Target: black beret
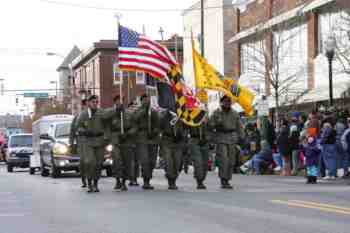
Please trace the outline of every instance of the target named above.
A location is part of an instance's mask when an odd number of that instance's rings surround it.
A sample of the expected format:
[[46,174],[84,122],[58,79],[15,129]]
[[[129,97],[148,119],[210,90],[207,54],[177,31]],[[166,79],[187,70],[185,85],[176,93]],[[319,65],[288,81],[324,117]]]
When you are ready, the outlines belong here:
[[226,99],[231,101],[231,98],[227,95],[223,95],[225,96],[221,97],[220,102],[222,102]]

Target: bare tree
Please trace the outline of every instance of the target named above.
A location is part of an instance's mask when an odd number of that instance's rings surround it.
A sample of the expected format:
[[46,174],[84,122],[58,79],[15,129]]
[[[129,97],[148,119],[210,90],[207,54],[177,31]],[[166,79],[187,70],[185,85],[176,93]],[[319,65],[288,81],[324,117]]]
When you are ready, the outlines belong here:
[[332,28],[332,33],[335,35],[336,39],[336,51],[335,55],[337,60],[341,65],[342,69],[339,71],[348,74],[350,74],[350,9],[345,9],[339,13],[340,17],[338,21]]
[[[295,104],[301,97],[307,93],[304,76],[306,79],[307,71],[307,64],[294,65],[293,63],[296,58],[292,58],[291,55],[294,49],[293,39],[297,37],[300,32],[297,30],[290,30],[290,25],[278,25],[271,29],[266,30],[257,34],[254,38],[250,38],[251,42],[246,43],[245,59],[250,63],[244,68],[246,72],[250,74],[255,81],[266,84],[270,87],[271,93],[274,99],[277,115],[281,106],[291,104]],[[272,45],[265,40],[271,36],[272,40]],[[299,24],[298,26],[292,28],[298,28]]]

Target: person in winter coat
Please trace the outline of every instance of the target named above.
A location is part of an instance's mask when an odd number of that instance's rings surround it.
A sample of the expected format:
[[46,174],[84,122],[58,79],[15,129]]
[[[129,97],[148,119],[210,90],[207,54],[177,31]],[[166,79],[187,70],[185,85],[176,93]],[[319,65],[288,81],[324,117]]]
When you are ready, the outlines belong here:
[[337,159],[339,162],[339,166],[344,169],[343,179],[349,176],[349,170],[348,172],[349,162],[349,157],[348,157],[346,152],[343,147],[341,140],[342,136],[344,133],[346,129],[346,125],[344,123],[344,119],[340,118],[337,122],[335,126],[336,134],[336,145]]
[[344,151],[345,156],[343,160],[344,177],[348,177],[349,175],[349,171],[350,153],[350,118],[348,118],[347,121],[347,127],[342,136],[341,137],[341,141],[342,147]]
[[290,128],[290,138],[289,136],[290,145],[292,156],[292,165],[293,169],[292,171],[292,175],[297,175],[299,167],[299,160],[300,146],[299,142],[300,136],[299,130],[297,124],[293,124]]
[[245,173],[250,170],[254,170],[256,175],[261,175],[261,170],[264,165],[267,166],[271,164],[273,160],[271,147],[270,147],[269,143],[265,140],[264,140],[262,141],[261,142],[261,149],[258,153],[254,155],[252,159],[248,161],[240,168],[243,173]]
[[307,124],[307,130],[308,136],[310,136],[316,138],[317,138],[320,132],[320,124],[319,120],[317,116],[317,112],[312,112],[309,116],[309,120]]
[[332,124],[329,122],[332,122],[330,118],[329,120],[326,120],[323,126],[320,144],[322,145],[322,151],[321,156],[326,166],[327,172],[328,172],[325,178],[323,179],[329,180],[333,180],[336,178],[337,172],[337,164],[336,146],[335,148],[336,140],[336,132],[333,128]]
[[289,140],[289,129],[288,122],[285,120],[283,120],[279,134],[277,138],[277,146],[278,150],[281,155],[283,162],[283,167],[281,175],[284,176],[289,176],[291,175],[291,171],[290,158],[291,150]]
[[259,150],[260,152],[260,134],[259,132],[253,124],[249,123],[248,123],[245,129],[245,133],[246,137],[245,136],[244,142],[243,149],[251,156],[255,155]]
[[303,149],[306,161],[307,179],[307,184],[316,184],[317,182],[318,170],[318,166],[319,156],[321,152],[321,151],[318,146],[316,140],[312,137],[308,137],[306,146],[305,144],[303,148]]

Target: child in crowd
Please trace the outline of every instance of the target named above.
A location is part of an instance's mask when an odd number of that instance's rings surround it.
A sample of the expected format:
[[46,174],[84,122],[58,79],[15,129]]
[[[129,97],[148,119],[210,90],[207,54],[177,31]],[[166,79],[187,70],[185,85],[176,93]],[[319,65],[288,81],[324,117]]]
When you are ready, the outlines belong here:
[[319,156],[321,152],[321,151],[314,137],[309,136],[307,140],[307,143],[303,145],[304,151],[304,153],[306,161],[307,179],[307,184],[316,184],[317,182],[318,170],[318,166]]

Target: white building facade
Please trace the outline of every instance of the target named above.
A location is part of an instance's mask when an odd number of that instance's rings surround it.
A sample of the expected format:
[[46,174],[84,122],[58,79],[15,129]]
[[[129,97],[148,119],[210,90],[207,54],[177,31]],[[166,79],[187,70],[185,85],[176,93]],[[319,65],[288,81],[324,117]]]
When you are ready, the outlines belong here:
[[[232,62],[233,62],[232,45],[227,42],[233,35],[233,20],[234,8],[232,4],[232,0],[206,0],[204,3],[204,55],[208,62],[216,68],[221,73],[229,77],[233,77],[233,69]],[[195,88],[194,74],[193,70],[192,51],[191,36],[193,35],[195,42],[197,51],[200,51],[201,20],[200,1],[188,9],[183,12],[184,34],[183,47],[184,45],[184,54],[183,71],[187,84],[193,88]],[[219,107],[219,94],[214,91],[209,91],[209,98],[208,107],[209,113],[212,113],[215,109]]]

